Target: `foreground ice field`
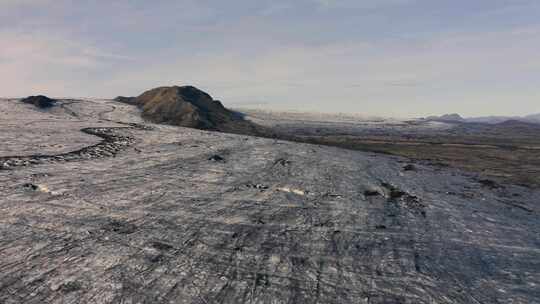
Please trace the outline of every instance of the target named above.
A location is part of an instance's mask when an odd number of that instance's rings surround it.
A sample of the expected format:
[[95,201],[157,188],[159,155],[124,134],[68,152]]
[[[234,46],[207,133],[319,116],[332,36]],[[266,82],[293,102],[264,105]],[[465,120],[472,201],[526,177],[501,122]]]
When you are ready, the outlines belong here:
[[0,303],[536,303],[540,302],[540,250],[539,191],[508,185],[490,185],[474,176],[450,169],[411,165],[406,159],[341,149],[143,123],[134,107],[109,101],[71,100],[46,113],[14,100],[2,100],[0,106]]

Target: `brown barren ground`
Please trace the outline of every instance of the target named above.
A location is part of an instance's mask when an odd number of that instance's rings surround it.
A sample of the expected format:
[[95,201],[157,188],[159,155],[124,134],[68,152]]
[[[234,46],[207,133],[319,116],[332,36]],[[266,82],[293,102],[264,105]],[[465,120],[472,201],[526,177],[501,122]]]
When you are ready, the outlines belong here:
[[500,142],[494,142],[483,144],[452,144],[450,139],[440,138],[441,143],[432,143],[414,140],[404,141],[397,141],[382,138],[376,139],[368,139],[345,136],[325,136],[323,137],[303,137],[302,141],[318,144],[331,145],[350,149],[377,152],[406,157],[419,161],[425,161],[433,165],[453,167],[472,172],[478,173],[484,177],[498,179],[508,182],[533,188],[540,187],[540,148],[533,146],[528,146],[529,143],[522,143],[522,145],[500,146]]

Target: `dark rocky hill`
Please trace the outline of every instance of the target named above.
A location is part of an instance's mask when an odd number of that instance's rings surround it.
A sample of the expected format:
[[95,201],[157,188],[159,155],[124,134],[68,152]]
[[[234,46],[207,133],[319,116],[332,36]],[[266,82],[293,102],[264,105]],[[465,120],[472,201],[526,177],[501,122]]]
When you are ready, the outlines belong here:
[[145,92],[135,99],[136,103],[141,107],[143,117],[154,122],[203,129],[218,129],[219,126],[237,120],[233,112],[225,108],[220,102],[215,100],[208,94],[192,86],[174,86],[170,87],[160,87]]
[[272,133],[265,128],[257,125],[243,118],[243,115],[225,108],[221,102],[212,98],[209,94],[193,86],[169,86],[167,87],[160,87],[149,90],[137,97],[118,97],[114,99],[117,101],[137,105],[142,111],[142,117],[149,121],[153,122],[207,130],[211,130],[241,134],[261,136],[268,136]]
[[50,108],[56,105],[57,101],[58,100],[52,99],[42,95],[37,95],[39,96],[30,96],[21,100],[21,102],[34,105],[35,106],[42,109]]

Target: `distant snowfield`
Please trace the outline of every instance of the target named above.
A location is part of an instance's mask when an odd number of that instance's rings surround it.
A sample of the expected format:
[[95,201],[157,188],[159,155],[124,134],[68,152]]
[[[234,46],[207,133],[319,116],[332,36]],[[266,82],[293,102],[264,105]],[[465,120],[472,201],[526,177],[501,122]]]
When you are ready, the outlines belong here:
[[421,119],[407,119],[387,118],[361,115],[341,114],[314,113],[304,112],[283,112],[252,109],[238,108],[233,110],[235,110],[246,115],[246,119],[250,120],[258,124],[270,127],[283,126],[308,127],[314,128],[321,127],[327,128],[364,130],[369,129],[383,129],[421,132],[427,130],[442,130],[454,127],[451,123],[432,121],[428,121]]
[[319,113],[311,112],[289,111],[276,111],[255,109],[243,108],[235,108],[237,111],[255,116],[265,116],[278,117],[283,120],[317,121],[340,122],[389,122],[394,122],[399,120],[374,116],[369,116],[357,114],[333,113]]

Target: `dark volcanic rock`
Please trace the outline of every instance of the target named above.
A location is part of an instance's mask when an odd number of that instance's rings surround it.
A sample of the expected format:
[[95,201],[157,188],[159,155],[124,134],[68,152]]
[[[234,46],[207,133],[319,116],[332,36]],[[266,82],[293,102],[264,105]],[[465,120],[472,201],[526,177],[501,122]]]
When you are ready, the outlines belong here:
[[405,171],[416,171],[416,167],[412,164],[408,164],[404,166],[403,169]]
[[26,183],[22,186],[26,189],[30,190],[35,191],[39,189],[39,186],[36,185],[31,183]]
[[482,179],[478,181],[482,186],[491,189],[498,189],[502,187],[496,182],[492,180],[486,179]]
[[[0,156],[0,170],[9,170],[16,167],[23,167],[46,162],[53,163],[68,161],[79,161],[83,159],[93,159],[109,157],[113,157],[122,150],[124,150],[135,142],[134,137],[121,135],[119,131],[127,128],[84,128],[80,132],[100,137],[104,140],[94,145],[85,147],[81,149],[60,154],[52,155],[46,155],[40,154],[24,156]],[[31,184],[25,184],[25,189],[36,190],[39,187]],[[143,127],[132,126],[129,128],[144,129]]]
[[43,109],[49,108],[55,106],[58,100],[52,99],[42,95],[37,95],[39,96],[30,96],[21,100],[21,102],[25,103],[32,104],[37,107]]
[[240,119],[233,112],[225,108],[220,102],[215,100],[208,94],[192,86],[174,86],[170,87],[162,87],[150,90],[137,97],[136,102],[142,109],[143,113],[143,117],[157,123],[165,123],[169,124],[202,129],[217,129],[221,125],[235,121]]
[[378,196],[382,195],[377,191],[373,190],[367,190],[363,192],[366,197],[374,196]]
[[220,101],[215,100],[208,94],[192,86],[173,86],[169,87],[161,87],[149,90],[134,99],[134,103],[142,109],[142,117],[155,123],[160,123],[207,130],[212,130],[233,133],[265,136],[265,128],[243,119],[242,115],[224,107]]
[[218,155],[214,155],[209,158],[208,159],[208,160],[218,162],[224,162],[225,160],[224,158]]
[[112,100],[114,100],[114,101],[128,104],[132,105],[136,105],[136,97],[128,97],[122,96],[118,96]]

